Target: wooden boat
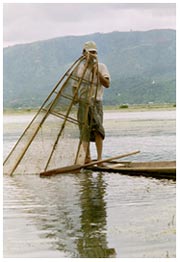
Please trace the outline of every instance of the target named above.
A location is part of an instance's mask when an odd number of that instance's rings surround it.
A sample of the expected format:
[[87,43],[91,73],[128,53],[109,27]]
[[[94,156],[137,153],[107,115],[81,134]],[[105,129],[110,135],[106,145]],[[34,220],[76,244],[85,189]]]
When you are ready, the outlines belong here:
[[100,166],[92,166],[85,168],[87,169],[95,171],[113,172],[116,173],[132,175],[137,176],[145,176],[152,177],[160,179],[164,179],[162,178],[176,180],[176,161],[166,161],[146,162],[121,162],[111,161],[113,162],[108,162],[103,165],[102,167]]

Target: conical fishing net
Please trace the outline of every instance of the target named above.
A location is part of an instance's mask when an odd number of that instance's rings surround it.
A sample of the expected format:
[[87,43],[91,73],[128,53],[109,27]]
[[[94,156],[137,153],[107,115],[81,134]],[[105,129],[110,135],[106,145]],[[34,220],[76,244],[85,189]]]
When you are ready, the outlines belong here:
[[[43,104],[25,130],[7,157],[4,162],[4,174],[26,174],[39,173],[46,170],[72,165],[76,162],[79,157],[85,159],[86,152],[82,148],[82,133],[80,136],[80,125],[81,127],[81,132],[87,129],[87,117],[90,104],[90,98],[93,88],[96,89],[97,84],[93,82],[91,70],[88,69],[88,64],[86,65],[80,77],[76,75],[79,65],[85,61],[83,56],[77,60],[58,82]],[[78,109],[79,103],[76,101],[80,91],[83,98],[82,100],[84,104],[84,117],[80,121],[78,118]]]

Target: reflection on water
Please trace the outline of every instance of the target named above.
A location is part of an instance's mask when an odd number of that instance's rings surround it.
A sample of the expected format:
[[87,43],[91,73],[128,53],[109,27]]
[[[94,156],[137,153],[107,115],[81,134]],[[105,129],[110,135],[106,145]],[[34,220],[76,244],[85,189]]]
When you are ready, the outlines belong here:
[[4,257],[75,257],[79,258],[114,257],[175,257],[175,182],[166,180],[158,181],[158,180],[140,177],[133,178],[116,174],[85,172],[87,173],[63,175],[44,179],[34,175],[27,175],[10,177],[4,176]]
[[112,248],[108,248],[107,238],[106,233],[107,228],[106,221],[106,203],[104,197],[106,190],[106,186],[103,178],[103,174],[99,173],[98,175],[93,175],[87,176],[81,181],[81,185],[80,198],[82,212],[81,217],[81,228],[82,236],[78,239],[77,248],[79,252],[79,257],[85,257],[94,258],[92,257],[106,258],[115,256],[115,250]]
[[[35,256],[44,257],[48,249],[50,256],[59,257],[111,257],[115,256],[115,250],[112,248],[108,248],[107,238],[106,207],[104,196],[106,192],[106,186],[103,178],[103,174],[94,174],[88,171],[88,173],[73,175],[64,175],[50,179],[42,179],[34,175],[22,176],[16,176],[12,178],[4,176],[4,185],[6,189],[4,193],[4,239],[5,245],[4,250],[5,256],[10,256],[14,255],[20,257]],[[14,230],[14,224],[19,225]]]
[[[4,175],[4,257],[72,257],[76,258],[141,257],[176,257],[176,220],[175,216],[176,186],[174,181],[137,177],[126,176],[119,174],[98,173],[89,171],[78,174],[69,174],[43,179],[35,175],[26,175],[9,177]],[[130,159],[160,159],[167,160],[171,157],[175,160],[175,119],[172,112],[166,112],[163,117],[154,113],[150,116],[126,114],[112,115],[112,120],[107,114],[105,122],[107,133],[104,148],[104,155],[110,156],[140,148],[141,154]],[[4,151],[8,150],[9,143],[13,142],[13,124],[8,121],[5,131]],[[7,129],[10,124],[12,129]],[[19,130],[16,125],[16,133]]]

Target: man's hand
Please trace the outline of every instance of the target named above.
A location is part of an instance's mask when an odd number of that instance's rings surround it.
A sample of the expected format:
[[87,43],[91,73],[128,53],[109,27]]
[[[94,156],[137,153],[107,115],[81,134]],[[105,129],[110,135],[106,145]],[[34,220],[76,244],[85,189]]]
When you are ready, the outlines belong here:
[[102,85],[107,88],[110,86],[110,81],[108,77],[104,77],[98,70],[98,64],[96,64],[98,63],[94,64],[93,68],[93,72],[95,76],[96,74],[98,78],[99,76],[99,80]]
[[97,60],[97,53],[94,53],[90,51],[89,52],[85,52],[84,54],[86,59],[86,63],[91,64],[96,62]]

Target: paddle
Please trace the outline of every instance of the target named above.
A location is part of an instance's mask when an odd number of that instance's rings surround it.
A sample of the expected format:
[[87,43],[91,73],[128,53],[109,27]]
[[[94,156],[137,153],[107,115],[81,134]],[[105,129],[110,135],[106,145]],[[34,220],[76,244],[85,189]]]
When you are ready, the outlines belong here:
[[80,169],[95,165],[95,164],[99,164],[110,161],[117,159],[123,158],[128,156],[136,154],[140,152],[138,149],[137,151],[129,152],[131,153],[122,154],[118,156],[113,157],[104,159],[103,160],[95,161],[86,164],[80,165],[73,165],[59,168],[46,171],[40,173],[40,177],[50,176],[64,173],[68,173],[80,171]]

